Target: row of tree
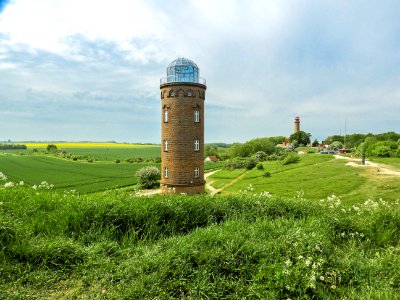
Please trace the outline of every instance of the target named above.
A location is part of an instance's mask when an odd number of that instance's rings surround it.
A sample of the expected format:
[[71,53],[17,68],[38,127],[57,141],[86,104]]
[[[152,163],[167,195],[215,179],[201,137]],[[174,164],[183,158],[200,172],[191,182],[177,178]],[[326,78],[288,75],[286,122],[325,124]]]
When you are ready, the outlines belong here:
[[3,150],[16,150],[20,149],[25,150],[27,149],[27,146],[23,144],[14,144],[4,143],[0,143],[0,149]]
[[376,142],[377,141],[390,141],[397,142],[400,138],[400,134],[395,132],[385,132],[387,133],[374,134],[370,133],[366,134],[352,134],[344,136],[342,135],[337,135],[329,136],[325,139],[325,143],[327,144],[331,144],[336,141],[341,142],[345,147],[349,149],[358,147],[359,146],[368,138],[374,138]]

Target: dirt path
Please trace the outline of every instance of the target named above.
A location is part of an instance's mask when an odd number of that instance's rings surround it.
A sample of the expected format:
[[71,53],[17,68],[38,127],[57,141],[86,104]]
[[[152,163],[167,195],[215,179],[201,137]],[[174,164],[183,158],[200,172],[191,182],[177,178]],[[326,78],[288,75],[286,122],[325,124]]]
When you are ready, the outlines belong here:
[[[206,187],[211,191],[211,196],[213,196],[219,193],[228,187],[240,180],[247,172],[246,170],[245,172],[240,175],[225,185],[218,189],[217,189],[210,185],[214,181],[211,181],[206,183]],[[217,171],[210,172],[207,177],[213,174],[220,170],[215,170]],[[206,176],[205,177],[206,179]]]
[[361,165],[360,160],[361,159],[356,159],[339,155],[334,155],[335,159],[342,159],[347,160],[350,162],[346,163],[346,165],[354,167],[369,168],[376,168],[377,173],[375,174],[379,175],[400,176],[400,171],[396,170],[393,169],[386,165],[372,162],[367,160],[365,161],[365,165]]

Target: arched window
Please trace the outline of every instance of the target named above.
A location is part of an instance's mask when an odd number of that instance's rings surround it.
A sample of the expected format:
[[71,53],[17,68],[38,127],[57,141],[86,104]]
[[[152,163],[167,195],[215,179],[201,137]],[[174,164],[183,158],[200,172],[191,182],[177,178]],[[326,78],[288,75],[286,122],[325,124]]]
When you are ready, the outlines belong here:
[[196,122],[196,123],[200,122],[200,112],[199,110],[195,110],[194,113],[194,122]]
[[169,96],[172,97],[176,96],[175,95],[175,91],[171,90],[169,92]]
[[199,151],[200,149],[200,141],[196,139],[194,142],[194,149],[195,151]]
[[190,90],[187,92],[187,96],[191,97],[193,95],[192,90]]
[[200,171],[199,167],[195,167],[194,170],[194,177],[197,178],[200,176]]
[[166,139],[164,142],[164,151],[168,151],[168,142]]
[[166,167],[164,167],[164,178],[168,178],[168,168]]
[[168,121],[168,110],[164,110],[164,123],[167,123]]

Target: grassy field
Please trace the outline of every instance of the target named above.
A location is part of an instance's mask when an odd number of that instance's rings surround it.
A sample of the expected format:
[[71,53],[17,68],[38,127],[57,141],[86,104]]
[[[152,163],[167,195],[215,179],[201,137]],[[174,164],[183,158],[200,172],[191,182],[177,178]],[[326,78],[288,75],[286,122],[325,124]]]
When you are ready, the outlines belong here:
[[7,175],[9,179],[16,182],[23,181],[29,185],[37,185],[44,181],[55,185],[54,189],[69,190],[73,189],[82,192],[91,192],[136,184],[135,172],[140,168],[150,164],[138,163],[133,164],[123,163],[118,164],[111,162],[96,162],[92,163],[82,162],[77,162],[46,156],[35,156],[25,155],[21,156],[11,155],[0,155],[0,171]]
[[[217,189],[222,188],[222,193],[237,193],[242,190],[246,190],[251,185],[252,191],[256,192],[267,191],[275,195],[294,197],[298,191],[303,191],[306,197],[311,200],[317,200],[324,198],[333,193],[339,196],[346,201],[355,203],[369,199],[396,199],[400,198],[400,179],[392,176],[383,176],[378,175],[375,169],[357,168],[345,165],[347,161],[334,159],[331,155],[317,155],[302,155],[299,163],[284,166],[278,161],[263,162],[264,170],[260,170],[254,169],[249,171],[239,170],[232,171],[222,170],[210,176],[212,186]],[[271,177],[264,177],[265,170],[271,173]]]
[[90,195],[67,195],[53,191],[36,191],[26,187],[0,188],[0,299],[7,299],[397,299],[400,292],[400,202],[368,202],[355,206],[343,204],[336,198],[330,198],[321,203],[301,198],[292,199],[270,196],[266,194],[210,197],[205,195],[199,196],[138,197],[123,191],[111,191]]
[[83,142],[79,143],[50,143],[28,143],[24,144],[29,148],[26,150],[14,150],[2,151],[9,153],[32,153],[33,149],[45,150],[48,144],[55,144],[59,150],[63,150],[74,155],[85,156],[96,160],[107,161],[112,161],[118,159],[122,161],[129,158],[153,158],[161,156],[161,149],[159,145],[134,144],[104,143],[87,143]]

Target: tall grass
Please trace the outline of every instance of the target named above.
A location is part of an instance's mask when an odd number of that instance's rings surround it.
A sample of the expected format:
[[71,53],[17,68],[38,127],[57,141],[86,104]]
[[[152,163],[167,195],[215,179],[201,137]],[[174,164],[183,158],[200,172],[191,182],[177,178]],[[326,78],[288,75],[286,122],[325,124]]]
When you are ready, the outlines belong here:
[[19,187],[0,190],[0,298],[31,299],[37,298],[90,299],[104,298],[117,299],[244,299],[335,299],[339,298],[358,299],[391,299],[400,293],[400,202],[368,201],[357,206],[344,206],[337,197],[329,197],[321,202],[311,202],[299,194],[294,199],[273,197],[267,193],[219,197],[199,196],[138,197],[130,193],[114,191],[82,196],[51,191],[35,191],[29,188]]

